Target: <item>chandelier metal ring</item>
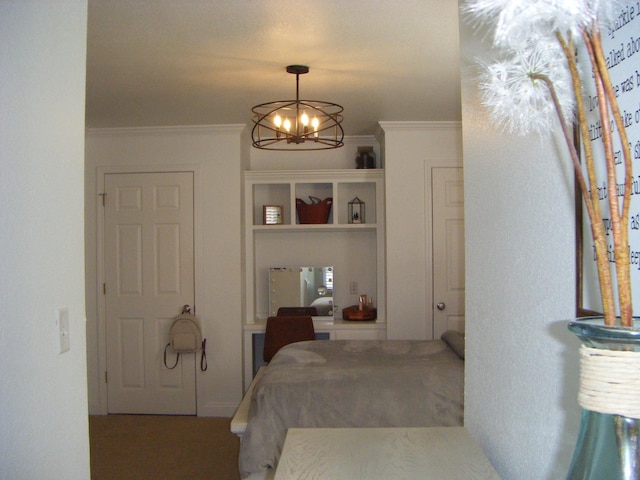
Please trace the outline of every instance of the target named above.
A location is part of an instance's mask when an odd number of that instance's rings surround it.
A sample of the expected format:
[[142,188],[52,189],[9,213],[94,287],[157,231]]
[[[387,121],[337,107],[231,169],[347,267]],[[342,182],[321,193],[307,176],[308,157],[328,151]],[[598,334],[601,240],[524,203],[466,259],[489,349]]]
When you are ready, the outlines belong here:
[[343,146],[344,133],[341,123],[343,119],[343,107],[335,103],[317,100],[299,99],[299,75],[308,73],[309,67],[302,65],[291,65],[286,68],[287,72],[296,75],[296,100],[281,100],[259,104],[252,108],[253,115],[252,144],[255,148],[273,150],[292,150],[291,146],[295,146],[294,150],[320,150],[338,148]]

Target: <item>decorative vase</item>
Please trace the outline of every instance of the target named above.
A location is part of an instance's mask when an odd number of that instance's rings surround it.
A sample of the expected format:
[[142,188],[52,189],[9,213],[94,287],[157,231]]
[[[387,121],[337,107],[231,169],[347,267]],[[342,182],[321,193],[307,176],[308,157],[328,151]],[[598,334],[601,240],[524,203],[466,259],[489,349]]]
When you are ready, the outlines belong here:
[[580,351],[580,386],[578,401],[583,409],[581,423],[576,445],[567,480],[640,480],[640,449],[639,440],[640,418],[640,330],[630,327],[605,327],[603,317],[590,317],[570,322],[568,328],[582,340]]

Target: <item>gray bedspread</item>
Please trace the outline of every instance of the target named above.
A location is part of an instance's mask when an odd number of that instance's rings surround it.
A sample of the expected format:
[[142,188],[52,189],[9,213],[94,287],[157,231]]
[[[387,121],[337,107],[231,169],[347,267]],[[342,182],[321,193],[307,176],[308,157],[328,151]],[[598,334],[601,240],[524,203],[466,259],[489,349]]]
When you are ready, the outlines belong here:
[[266,368],[260,381],[256,383],[251,400],[247,428],[241,439],[239,466],[242,477],[277,466],[287,429],[291,427],[406,427],[459,426],[463,425],[463,394],[464,362],[444,340],[422,341],[366,341],[317,341],[296,343],[281,349]]

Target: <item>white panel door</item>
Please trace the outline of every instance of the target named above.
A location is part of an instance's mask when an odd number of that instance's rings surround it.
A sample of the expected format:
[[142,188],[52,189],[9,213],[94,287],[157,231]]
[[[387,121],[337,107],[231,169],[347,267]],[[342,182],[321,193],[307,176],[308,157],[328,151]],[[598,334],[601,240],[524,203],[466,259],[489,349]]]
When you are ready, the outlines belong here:
[[438,338],[448,329],[463,331],[465,327],[464,306],[465,283],[464,266],[464,202],[463,173],[462,168],[433,168],[432,173],[433,245],[433,298],[434,338]]
[[[195,354],[183,354],[177,367],[171,371],[164,366],[163,355],[173,317],[180,313],[183,305],[194,305],[194,295],[193,172],[105,174],[104,253],[108,413],[168,414],[196,414],[195,376],[196,370]],[[176,358],[171,353],[167,364],[172,365]]]

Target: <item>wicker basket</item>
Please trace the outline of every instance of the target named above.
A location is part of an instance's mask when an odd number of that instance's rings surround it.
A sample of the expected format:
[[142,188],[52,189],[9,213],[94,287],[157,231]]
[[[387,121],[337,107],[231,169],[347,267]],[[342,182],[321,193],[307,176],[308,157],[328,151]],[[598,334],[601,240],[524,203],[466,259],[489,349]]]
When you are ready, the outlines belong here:
[[301,198],[296,198],[296,207],[298,218],[300,224],[327,224],[333,201],[331,197],[320,200],[319,198],[310,196],[311,204],[307,204]]

